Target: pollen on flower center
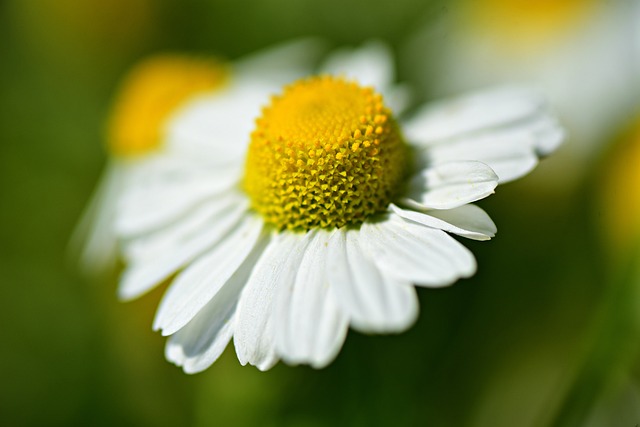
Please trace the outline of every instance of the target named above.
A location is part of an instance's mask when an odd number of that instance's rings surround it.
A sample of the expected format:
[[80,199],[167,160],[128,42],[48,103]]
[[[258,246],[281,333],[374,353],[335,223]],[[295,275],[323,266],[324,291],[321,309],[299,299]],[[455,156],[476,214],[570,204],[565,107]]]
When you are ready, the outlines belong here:
[[138,64],[129,74],[119,90],[109,122],[107,140],[110,153],[116,156],[129,157],[148,153],[160,147],[166,120],[180,105],[192,96],[215,89],[227,82],[228,70],[224,64],[216,60],[176,54],[165,54],[151,57]]
[[271,104],[264,109],[252,135],[245,167],[244,188],[249,196],[253,209],[260,213],[266,221],[280,229],[303,230],[314,228],[331,228],[360,223],[370,216],[385,209],[401,183],[405,172],[407,150],[397,125],[388,108],[383,105],[382,97],[372,89],[340,78],[322,76],[299,81],[285,88],[284,94],[273,97]]

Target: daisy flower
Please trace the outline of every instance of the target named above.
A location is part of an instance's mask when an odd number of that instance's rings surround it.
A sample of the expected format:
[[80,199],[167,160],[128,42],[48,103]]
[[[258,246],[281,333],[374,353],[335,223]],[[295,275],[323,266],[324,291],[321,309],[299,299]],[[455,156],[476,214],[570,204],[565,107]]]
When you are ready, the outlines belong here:
[[[167,337],[166,357],[189,373],[201,372],[214,362],[232,339],[239,361],[266,371],[281,359],[290,364],[307,364],[320,369],[336,358],[349,328],[368,333],[403,332],[419,315],[415,286],[440,287],[475,274],[475,257],[450,234],[477,240],[489,240],[497,230],[487,214],[472,203],[493,193],[497,185],[528,173],[537,163],[539,156],[551,153],[562,141],[562,131],[537,95],[520,88],[502,88],[428,105],[405,120],[406,88],[395,86],[391,56],[384,45],[373,43],[353,51],[340,51],[330,57],[317,75],[291,83],[267,101],[251,132],[238,139],[219,139],[215,133],[195,133],[196,122],[214,121],[215,101],[204,102],[182,111],[170,131],[173,137],[209,139],[209,148],[186,168],[175,168],[158,163],[154,179],[131,186],[118,220],[127,267],[121,282],[121,296],[136,297],[176,273],[157,311],[153,327]],[[153,218],[141,218],[153,209]]]
[[201,100],[218,99],[227,109],[217,114],[235,119],[218,131],[227,132],[231,138],[238,132],[243,135],[253,126],[251,120],[234,120],[243,117],[237,110],[239,105],[250,114],[258,109],[265,96],[283,84],[309,72],[308,64],[319,48],[316,41],[305,40],[286,44],[252,55],[230,65],[217,59],[173,53],[159,54],[142,60],[128,73],[117,92],[108,123],[106,135],[106,146],[109,156],[107,167],[91,200],[72,238],[71,247],[80,259],[80,267],[86,273],[94,275],[103,273],[113,266],[117,257],[117,241],[114,227],[118,201],[125,188],[137,180],[143,180],[152,172],[156,159],[169,158],[175,163],[187,159],[199,150],[199,140],[192,138],[167,140],[167,128],[173,117],[185,106]]
[[[637,1],[564,0],[461,0],[455,2],[440,22],[438,31],[432,25],[414,37],[409,49],[418,58],[426,58],[422,68],[425,85],[429,85],[432,94],[441,96],[488,85],[511,83],[530,85],[545,93],[560,115],[572,140],[563,151],[568,161],[555,163],[560,166],[557,174],[550,175],[553,185],[579,175],[587,163],[602,147],[602,141],[623,122],[640,98],[640,52],[636,45],[637,33],[640,26],[640,9]],[[429,48],[434,52],[434,56],[424,55]]]

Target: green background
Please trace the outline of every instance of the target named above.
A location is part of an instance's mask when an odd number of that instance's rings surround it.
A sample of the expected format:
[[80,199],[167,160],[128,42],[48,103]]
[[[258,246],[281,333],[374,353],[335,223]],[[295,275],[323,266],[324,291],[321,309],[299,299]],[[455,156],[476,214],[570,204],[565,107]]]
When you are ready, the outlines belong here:
[[[555,189],[536,186],[536,175],[545,175],[545,163],[526,179],[499,188],[496,195],[481,203],[498,225],[499,235],[489,243],[465,242],[478,258],[478,274],[446,289],[419,289],[421,316],[409,332],[391,336],[368,336],[350,331],[345,346],[333,364],[320,371],[280,364],[267,373],[238,365],[232,345],[210,369],[190,377],[163,359],[164,338],[150,330],[162,289],[126,305],[115,300],[116,275],[95,284],[80,277],[66,258],[66,246],[71,232],[105,165],[102,130],[115,85],[132,62],[148,53],[169,50],[211,53],[232,59],[278,41],[309,35],[325,37],[330,45],[357,44],[371,38],[383,39],[397,50],[400,78],[410,79],[420,72],[402,48],[410,35],[427,25],[437,25],[448,12],[448,2],[399,0],[393,2],[328,0],[236,1],[58,0],[0,2],[0,308],[0,425],[9,426],[134,426],[217,425],[304,426],[349,425],[510,426],[637,425],[639,402],[637,390],[638,293],[637,253],[611,254],[601,240],[599,182],[623,132],[612,135],[607,154],[593,162],[575,187]],[[429,87],[417,87],[417,100],[429,99]]]

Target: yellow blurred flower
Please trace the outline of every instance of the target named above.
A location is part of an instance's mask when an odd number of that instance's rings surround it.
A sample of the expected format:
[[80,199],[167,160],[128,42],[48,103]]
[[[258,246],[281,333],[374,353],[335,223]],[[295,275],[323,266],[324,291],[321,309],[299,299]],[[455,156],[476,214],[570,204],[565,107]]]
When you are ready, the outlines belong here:
[[144,163],[164,149],[165,129],[170,116],[183,104],[193,97],[213,91],[223,83],[226,77],[225,66],[213,60],[206,60],[178,54],[164,54],[145,59],[134,67],[126,77],[116,97],[108,128],[107,143],[110,159],[100,183],[74,235],[72,243],[80,253],[82,269],[87,273],[102,273],[112,266],[116,258],[116,241],[113,229],[117,198],[132,176]]
[[138,64],[128,75],[118,91],[109,123],[107,140],[109,151],[113,156],[124,157],[143,155],[160,148],[164,134],[164,125],[169,117],[183,102],[196,95],[219,89],[227,81],[229,71],[226,64],[210,58],[192,58],[184,55],[166,54],[151,57]]
[[619,144],[613,152],[607,165],[606,170],[600,189],[601,206],[598,212],[602,219],[602,230],[606,241],[611,244],[614,253],[626,253],[633,249],[640,239],[640,116],[624,135]]
[[460,5],[460,10],[462,25],[467,26],[470,30],[481,34],[500,48],[515,56],[529,55],[537,49],[543,50],[560,39],[566,37],[593,18],[592,14],[597,12],[596,4],[598,0],[467,0]]

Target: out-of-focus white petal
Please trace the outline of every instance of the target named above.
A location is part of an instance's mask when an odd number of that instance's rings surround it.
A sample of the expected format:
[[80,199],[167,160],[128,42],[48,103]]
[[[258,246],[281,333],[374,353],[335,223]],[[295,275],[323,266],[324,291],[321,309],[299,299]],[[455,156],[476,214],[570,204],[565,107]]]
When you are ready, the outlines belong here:
[[411,180],[408,196],[427,208],[434,209],[451,209],[482,199],[493,193],[498,183],[498,177],[490,167],[483,163],[475,161],[455,161],[431,165],[414,176]]
[[279,234],[275,234],[255,266],[241,295],[234,324],[234,343],[239,361],[244,365],[249,363],[264,371],[270,368],[278,361],[275,349],[275,328],[274,321],[275,299],[280,287],[291,287],[295,279],[298,267],[313,233],[300,234],[283,232]]
[[334,290],[338,303],[349,316],[352,327],[364,332],[400,332],[409,327],[416,319],[418,312],[418,305],[415,290],[409,281],[392,277],[381,273],[376,265],[378,261],[370,258],[365,248],[368,244],[360,239],[359,231],[340,229],[333,234],[328,247],[327,273],[330,286]]
[[479,161],[489,166],[499,178],[500,183],[510,181],[525,175],[533,170],[538,163],[538,158],[530,147],[520,141],[508,139],[502,139],[498,136],[494,139],[490,137],[459,143],[444,144],[424,151],[423,155],[434,162],[461,161],[468,160]]
[[386,87],[394,81],[395,75],[392,56],[389,48],[383,42],[371,41],[359,48],[353,49],[346,48],[334,51],[325,61],[321,67],[320,72],[334,75],[342,75],[349,79],[353,79],[363,86],[372,86],[379,90]]
[[440,141],[482,130],[511,124],[538,114],[544,108],[544,101],[540,95],[528,89],[517,87],[505,87],[496,89],[487,90],[453,99],[441,101],[427,105],[417,112],[410,120],[406,121],[403,130],[408,139],[414,144],[423,146],[432,144]]
[[[559,148],[566,138],[566,133],[556,118],[549,115],[543,115],[526,125],[526,129],[529,129],[533,135],[534,144],[533,146],[537,155],[540,157],[544,157],[549,155]],[[525,126],[521,127],[526,131]]]
[[270,96],[280,91],[281,87],[259,80],[241,82],[217,93],[195,99],[178,111],[167,126],[166,148],[181,157],[185,157],[191,162],[213,171],[220,168],[241,165],[249,142],[251,132],[255,126],[255,120],[259,115],[262,107],[269,102]]
[[401,116],[408,107],[409,107],[412,100],[412,95],[411,88],[405,84],[394,84],[382,93],[384,98],[383,100],[385,105],[391,110],[395,117]]
[[292,364],[307,363],[316,368],[324,367],[335,358],[346,336],[349,320],[336,301],[326,275],[326,261],[329,254],[328,242],[332,233],[319,229],[313,236],[300,263],[292,289],[283,286],[279,295],[276,313],[276,344],[279,355],[287,362]]
[[361,228],[359,238],[383,273],[393,277],[420,285],[432,287],[436,287],[449,285],[461,277],[469,277],[476,272],[476,262],[471,252],[445,232],[403,220],[394,214],[390,214],[384,221],[366,221]]
[[227,282],[250,255],[254,248],[260,252],[261,241],[260,239],[263,223],[261,219],[248,215],[233,231],[208,252],[200,257],[178,275],[165,294],[160,304],[154,323],[154,329],[161,329],[164,335],[171,335],[188,323],[223,287],[227,286]]
[[162,281],[222,239],[227,234],[238,228],[242,218],[246,217],[247,201],[224,213],[206,228],[183,237],[173,248],[154,259],[129,266],[121,278],[119,290],[119,297],[123,299],[132,299],[147,291]]
[[232,170],[209,170],[201,168],[195,168],[192,163],[176,158],[162,158],[157,161],[148,162],[131,178],[129,187],[124,191],[118,205],[116,228],[120,237],[127,238],[147,233],[166,225],[211,197],[219,195],[230,190],[239,180],[239,168]]
[[249,80],[253,81],[258,80],[278,85],[283,85],[312,73],[315,64],[320,55],[325,49],[325,43],[319,38],[308,37],[282,43],[246,56],[237,61],[233,65],[233,72],[241,82]]
[[177,246],[199,234],[212,223],[217,221],[233,208],[246,203],[243,196],[237,193],[231,193],[207,199],[202,205],[198,206],[178,220],[158,230],[133,238],[121,241],[123,255],[126,262],[133,265],[149,262],[170,252]]
[[404,219],[416,222],[423,225],[459,235],[467,238],[481,241],[490,239],[495,236],[497,230],[495,224],[484,210],[474,205],[464,205],[457,208],[446,210],[430,210],[423,212],[412,210],[403,209],[391,203],[389,208],[393,212]]
[[108,164],[100,179],[99,183],[71,238],[70,245],[70,255],[74,258],[79,257],[81,271],[88,275],[100,275],[114,266],[117,256],[117,240],[115,228],[117,202],[129,176],[129,164],[113,161]]
[[486,130],[430,145],[424,148],[417,150],[419,162],[427,166],[430,162],[461,161],[480,161],[490,166],[499,177],[501,184],[521,177],[530,172],[538,163],[538,157],[547,155],[554,151],[564,139],[564,132],[552,117],[543,115],[529,120],[518,122],[512,126]]

